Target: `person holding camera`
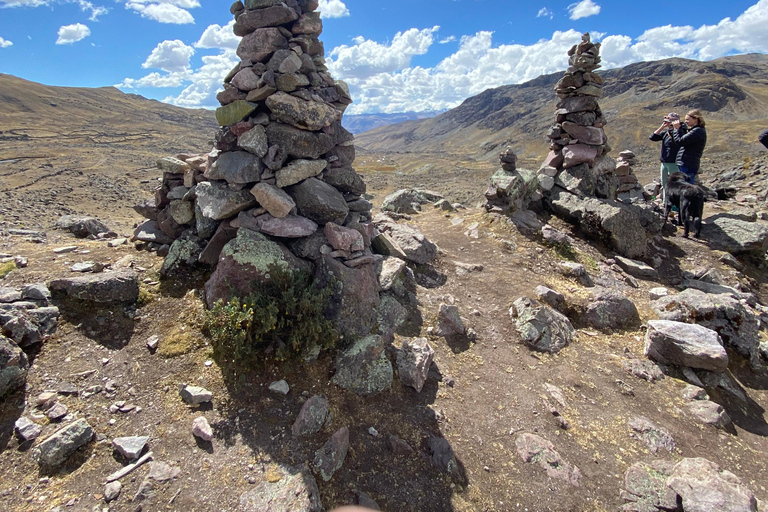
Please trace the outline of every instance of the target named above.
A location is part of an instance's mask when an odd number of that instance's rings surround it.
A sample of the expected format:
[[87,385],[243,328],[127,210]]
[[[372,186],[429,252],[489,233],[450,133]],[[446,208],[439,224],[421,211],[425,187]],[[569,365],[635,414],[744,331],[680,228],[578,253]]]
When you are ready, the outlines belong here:
[[672,122],[673,129],[672,134],[673,139],[679,144],[680,148],[678,152],[676,162],[680,171],[685,174],[688,182],[694,185],[696,176],[699,171],[701,158],[706,144],[707,137],[705,127],[705,122],[701,113],[697,108],[687,113],[685,117],[685,125],[687,125],[687,131],[683,128],[683,124],[678,119]]
[[[677,156],[680,146],[675,140],[672,134],[672,122],[680,119],[679,114],[673,112],[665,116],[662,125],[650,135],[649,139],[655,142],[662,141],[660,161],[661,161],[660,175],[661,185],[663,194],[661,199],[666,200],[666,192],[665,188],[669,175],[678,172]],[[685,125],[680,125],[683,130]]]

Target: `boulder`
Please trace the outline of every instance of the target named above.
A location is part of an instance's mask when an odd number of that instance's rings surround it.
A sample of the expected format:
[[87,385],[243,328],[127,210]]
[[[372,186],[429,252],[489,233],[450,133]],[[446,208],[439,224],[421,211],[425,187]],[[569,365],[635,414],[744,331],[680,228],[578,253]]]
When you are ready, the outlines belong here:
[[339,354],[336,360],[336,372],[331,381],[338,386],[363,396],[378,393],[390,388],[393,380],[393,368],[386,354],[382,338],[376,334],[359,340],[350,347]]
[[335,144],[333,137],[323,132],[312,132],[296,128],[282,123],[272,122],[267,126],[266,130],[270,146],[279,146],[285,153],[289,157],[300,159],[316,159],[333,148]]
[[223,180],[229,183],[238,184],[242,184],[259,182],[263,168],[262,160],[256,155],[246,151],[232,151],[222,153],[211,166],[205,174],[206,177],[213,180]]
[[26,354],[11,340],[0,334],[0,400],[8,393],[12,392],[25,385],[29,364]]
[[662,364],[670,364],[705,369],[717,372],[721,372],[727,369],[729,360],[719,335],[714,331],[700,325],[664,320],[650,320],[648,324],[645,340],[645,355]]
[[136,228],[132,240],[137,241],[161,244],[171,244],[174,240],[173,238],[165,234],[159,227],[155,220],[146,220]]
[[236,36],[245,36],[258,29],[266,27],[275,27],[295,21],[298,17],[297,11],[283,4],[281,5],[274,5],[267,7],[245,11],[237,17],[233,30]]
[[598,149],[594,147],[583,144],[574,144],[563,147],[562,154],[564,159],[563,166],[566,169],[585,163],[591,167],[593,166],[598,155]]
[[686,404],[687,409],[694,418],[701,423],[714,426],[721,429],[727,428],[731,425],[732,421],[730,417],[721,405],[708,400],[697,400]]
[[275,477],[265,478],[254,487],[240,496],[238,509],[242,512],[282,512],[290,510],[292,512],[321,512],[323,508],[316,480],[309,470],[304,467],[294,467],[278,465]]
[[93,438],[94,432],[92,428],[85,419],[80,419],[58,430],[32,450],[32,456],[41,466],[48,467],[56,467],[62,464],[77,450],[89,442]]
[[689,323],[695,323],[717,332],[725,344],[734,347],[739,353],[755,362],[760,339],[758,332],[759,328],[759,320],[757,315],[739,301],[727,295],[721,294],[707,294],[694,289],[687,289],[677,295],[663,297],[650,304],[660,319]]
[[740,254],[752,252],[763,253],[768,249],[768,224],[761,222],[751,222],[731,217],[726,214],[720,214],[704,219],[701,236],[715,247],[733,254]]
[[169,276],[178,271],[184,267],[193,267],[198,261],[201,253],[203,249],[201,240],[193,235],[184,238],[180,238],[174,241],[171,245],[168,254],[165,258],[161,267],[160,272],[161,276]]
[[256,205],[256,199],[246,190],[231,190],[226,183],[218,181],[209,181],[198,184],[197,189],[197,204],[200,208],[203,216],[209,219],[218,220],[226,219],[235,215],[240,212]]
[[112,231],[101,221],[93,217],[79,217],[67,215],[60,218],[55,224],[56,228],[67,230],[74,234],[77,238],[84,238],[90,236],[95,237],[104,233],[112,233]]
[[261,125],[257,125],[252,128],[238,137],[238,146],[262,159],[267,154],[268,148],[268,140],[265,128]]
[[722,470],[717,464],[702,458],[686,458],[679,462],[673,469],[666,482],[666,486],[675,491],[680,498],[684,512],[708,512],[712,511],[725,512],[754,512],[758,511],[756,497],[749,489],[745,487],[737,476],[726,470]]
[[417,229],[408,225],[396,223],[387,217],[383,217],[384,220],[375,220],[374,223],[379,230],[387,235],[394,245],[388,255],[398,256],[397,252],[401,252],[407,260],[417,264],[425,264],[429,263],[435,259],[437,255],[437,246],[430,241]]
[[215,302],[220,299],[227,301],[234,296],[245,297],[256,291],[261,283],[269,279],[269,273],[274,265],[285,270],[298,270],[311,271],[311,264],[297,258],[284,246],[268,239],[263,234],[244,228],[240,228],[235,238],[226,244],[222,250],[216,269],[205,285],[207,305],[211,308]]
[[634,464],[626,471],[624,481],[626,490],[621,490],[621,498],[628,502],[621,510],[632,512],[658,512],[662,510],[678,510],[678,494],[665,484],[674,467],[674,462],[661,460],[656,460],[649,463],[638,462]]
[[[554,182],[572,193],[580,197],[590,197],[595,195],[595,190],[597,183],[596,177],[588,164],[584,163],[569,167],[560,172]],[[567,152],[564,149],[564,154]]]
[[593,300],[587,305],[583,316],[583,320],[587,325],[600,330],[611,329],[615,330],[622,329],[629,329],[640,325],[640,321],[639,314],[635,305],[632,301],[616,290],[603,288],[599,288],[597,291],[593,292]]
[[[324,171],[323,181],[333,186],[344,193],[359,195],[366,194],[366,186],[361,176],[351,167],[332,167]],[[367,211],[371,211],[369,207]]]
[[233,102],[218,108],[215,113],[217,121],[220,126],[229,126],[237,123],[243,120],[257,109],[257,104],[243,100],[237,100]]
[[100,303],[127,302],[135,302],[139,296],[139,283],[138,274],[133,269],[122,269],[114,271],[76,277],[56,279],[48,284],[49,289],[54,293],[61,292],[75,299]]
[[491,176],[489,187],[485,194],[489,204],[494,206],[498,206],[506,210],[522,210],[527,208],[532,196],[539,186],[539,180],[536,172],[523,169],[517,169],[513,171],[507,171],[503,169],[499,169]]
[[553,309],[527,297],[522,297],[515,301],[510,311],[511,316],[515,319],[516,328],[523,342],[532,349],[543,352],[556,353],[569,344],[575,339],[576,332],[568,318]]
[[438,312],[437,325],[434,332],[435,336],[440,336],[447,337],[457,335],[462,335],[467,332],[467,328],[463,320],[460,315],[458,307],[454,305],[441,304]]

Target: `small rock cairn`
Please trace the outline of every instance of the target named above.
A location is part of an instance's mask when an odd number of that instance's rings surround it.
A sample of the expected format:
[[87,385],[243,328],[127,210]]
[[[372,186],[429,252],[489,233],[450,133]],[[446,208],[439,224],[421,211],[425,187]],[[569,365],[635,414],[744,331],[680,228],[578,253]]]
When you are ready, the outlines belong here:
[[620,200],[644,199],[643,188],[634,174],[632,167],[637,163],[635,154],[631,150],[626,150],[619,153],[619,157],[616,161],[615,173],[618,180],[618,184],[617,193]]
[[517,157],[511,148],[507,148],[499,156],[501,167],[490,177],[490,184],[485,193],[486,201],[484,206],[487,211],[498,213],[506,213],[525,209],[537,193],[537,188],[539,184],[536,173],[532,171],[516,168]]
[[551,150],[538,173],[555,178],[557,184],[581,196],[592,196],[614,199],[616,188],[614,172],[614,161],[606,155],[611,150],[603,129],[606,123],[597,100],[602,96],[603,78],[593,72],[600,67],[600,43],[591,43],[589,34],[585,33],[580,44],[573,46],[569,51],[569,68],[555,86],[555,92],[560,99],[556,112],[556,122],[547,133]]
[[375,261],[370,249],[373,233],[371,203],[362,197],[367,187],[352,166],[355,156],[352,134],[341,126],[342,113],[352,101],[346,83],[332,79],[325,64],[323,43],[318,39],[322,29],[317,0],[247,0],[234,2],[230,10],[235,17],[234,33],[242,38],[236,53],[242,60],[224,79],[224,89],[216,96],[222,106],[215,111],[220,128],[215,134],[215,147],[208,155],[181,155],[161,159],[157,165],[163,172],[162,185],[155,191],[155,199],[135,208],[149,219],[136,230],[134,240],[156,244],[172,244],[161,273],[168,274],[182,264],[204,263],[216,267],[225,244],[237,237],[241,227],[258,234],[258,243],[269,239],[306,262],[325,256],[333,257],[349,268],[357,268]]

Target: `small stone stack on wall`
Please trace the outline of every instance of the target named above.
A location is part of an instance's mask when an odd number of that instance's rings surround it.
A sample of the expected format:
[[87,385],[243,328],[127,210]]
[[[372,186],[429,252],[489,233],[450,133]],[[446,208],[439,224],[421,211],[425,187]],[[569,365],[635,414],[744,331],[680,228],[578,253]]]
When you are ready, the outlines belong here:
[[619,153],[619,157],[616,161],[616,167],[615,172],[618,182],[617,195],[618,193],[618,199],[623,201],[644,200],[643,188],[634,174],[632,168],[636,163],[636,158],[634,153],[628,149]]
[[355,156],[353,136],[341,126],[342,114],[351,101],[347,85],[328,74],[319,37],[322,29],[317,0],[248,0],[232,4],[235,34],[243,37],[236,52],[242,61],[225,77],[224,89],[216,96],[222,105],[215,114],[221,128],[216,132],[214,149],[207,156],[185,155],[159,160],[158,165],[163,172],[163,182],[152,201],[136,208],[149,219],[136,230],[134,240],[171,245],[161,272],[167,276],[180,266],[201,263],[217,267],[205,287],[209,307],[217,300],[250,293],[269,277],[270,265],[314,271],[319,281],[340,280],[345,297],[336,297],[344,335],[369,335],[380,299],[371,242],[375,229],[371,221],[371,203],[362,197],[367,187],[352,166]]
[[547,133],[551,150],[542,167],[551,169],[547,174],[553,175],[557,184],[568,190],[581,196],[606,198],[613,199],[616,191],[616,182],[614,174],[615,162],[607,155],[610,150],[603,127],[607,124],[597,101],[602,95],[603,78],[594,72],[600,67],[599,44],[591,44],[589,34],[584,34],[582,42],[569,50],[569,67],[562,79],[556,84],[555,91],[560,100],[557,105],[556,122]]
[[486,201],[484,206],[488,212],[507,213],[526,208],[537,192],[539,181],[535,172],[516,168],[517,157],[510,147],[499,155],[501,168],[497,170],[491,178],[489,186],[485,193]]

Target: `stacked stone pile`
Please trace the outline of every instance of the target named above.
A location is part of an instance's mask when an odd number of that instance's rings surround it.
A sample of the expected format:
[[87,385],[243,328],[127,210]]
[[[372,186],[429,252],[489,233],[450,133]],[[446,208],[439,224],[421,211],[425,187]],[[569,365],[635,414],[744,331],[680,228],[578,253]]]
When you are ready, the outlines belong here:
[[180,267],[201,263],[216,267],[205,287],[208,305],[237,296],[248,296],[267,278],[273,266],[314,272],[317,283],[337,283],[333,305],[338,327],[344,336],[368,336],[376,324],[383,328],[376,316],[384,294],[377,280],[382,260],[392,254],[407,260],[410,246],[425,244],[408,234],[406,248],[400,248],[393,231],[374,256],[372,241],[388,237],[372,223],[371,203],[363,197],[367,186],[351,166],[355,158],[353,135],[341,126],[342,114],[351,101],[347,85],[328,74],[319,37],[322,29],[317,0],[248,0],[232,5],[235,35],[243,36],[237,51],[241,61],[225,78],[224,89],[217,96],[222,106],[215,113],[221,128],[216,132],[214,149],[206,155],[179,155],[158,161],[164,177],[153,199],[135,208],[149,220],[138,227],[133,238],[168,252],[160,273],[168,276]]
[[539,181],[535,172],[523,169],[518,169],[516,165],[517,157],[511,148],[507,148],[499,155],[501,167],[491,178],[489,186],[485,193],[486,201],[484,206],[488,212],[510,212],[518,210],[524,210],[537,192]]
[[606,122],[597,101],[602,95],[603,78],[594,72],[600,67],[600,43],[592,44],[587,32],[579,43],[569,50],[569,67],[563,77],[555,86],[555,91],[560,100],[557,105],[556,122],[547,133],[551,150],[542,167],[549,167],[556,170],[548,172],[554,176],[556,183],[568,190],[581,196],[593,196],[614,199],[616,185],[614,174],[615,163],[607,155],[610,150],[603,128]]
[[626,200],[636,199],[643,200],[643,188],[634,174],[632,167],[637,163],[635,154],[629,150],[621,151],[616,162],[615,174],[618,182],[617,193],[619,199]]

